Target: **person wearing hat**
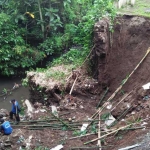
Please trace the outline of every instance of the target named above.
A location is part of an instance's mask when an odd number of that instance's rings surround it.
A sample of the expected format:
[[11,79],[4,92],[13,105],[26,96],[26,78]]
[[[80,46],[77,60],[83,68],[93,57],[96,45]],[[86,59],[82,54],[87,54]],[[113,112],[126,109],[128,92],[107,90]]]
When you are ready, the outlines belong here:
[[20,107],[18,103],[14,98],[12,101],[11,99],[12,107],[12,108],[10,112],[10,119],[13,119],[13,115],[14,115],[16,120],[16,124],[18,124],[20,121],[19,113],[20,111]]
[[0,128],[0,132],[5,135],[7,135],[11,134],[13,130],[9,122],[10,121],[4,121],[4,119],[0,119],[1,124]]

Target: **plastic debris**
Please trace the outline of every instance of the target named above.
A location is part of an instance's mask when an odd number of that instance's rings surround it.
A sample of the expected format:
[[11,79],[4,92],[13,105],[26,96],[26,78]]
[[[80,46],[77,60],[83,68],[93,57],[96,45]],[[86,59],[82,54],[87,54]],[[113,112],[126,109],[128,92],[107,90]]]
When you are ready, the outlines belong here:
[[24,141],[25,140],[23,136],[21,135],[18,140],[17,143],[18,144]]
[[150,96],[149,95],[145,95],[147,96],[144,96],[143,100],[149,100]]
[[111,103],[110,105],[109,105],[105,108],[110,109],[112,108],[112,107]]
[[40,109],[40,112],[48,112],[44,109]]
[[61,150],[63,147],[63,145],[57,145],[57,146],[49,150]]
[[52,110],[52,113],[56,116],[58,117],[58,112],[56,106],[51,106]]
[[143,126],[149,124],[146,122],[144,122],[140,125]]
[[112,115],[108,115],[110,116],[105,120],[105,124],[108,126],[109,126],[116,120]]
[[134,115],[135,113],[135,111],[132,111],[131,114]]
[[25,141],[26,145],[26,149],[30,149],[31,141],[31,140],[33,136],[31,134]]
[[142,144],[137,144],[123,148],[117,150],[129,150],[136,147],[140,146]]
[[88,125],[89,124],[83,124],[81,128],[81,131],[87,130],[86,129]]
[[144,90],[150,89],[150,82],[142,86]]

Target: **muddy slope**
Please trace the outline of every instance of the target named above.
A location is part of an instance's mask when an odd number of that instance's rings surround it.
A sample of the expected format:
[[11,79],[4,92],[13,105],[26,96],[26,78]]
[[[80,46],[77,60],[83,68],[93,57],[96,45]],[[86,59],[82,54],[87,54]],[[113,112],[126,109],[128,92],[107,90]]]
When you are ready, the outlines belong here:
[[[114,28],[114,32],[111,34],[108,33],[108,29],[107,20],[104,20],[100,22],[96,23],[94,30],[95,30],[95,38],[94,36],[95,47],[92,53],[91,60],[94,66],[93,73],[93,77],[98,79],[99,85],[104,89],[109,86],[109,93],[107,94],[108,98],[123,82],[134,69],[145,55],[147,51],[150,46],[150,19],[142,17],[125,15],[126,16],[116,18]],[[150,103],[149,101],[144,101],[143,98],[146,95],[150,94],[150,90],[144,91],[141,86],[149,82],[150,82],[150,75],[149,77],[150,69],[150,53],[139,66],[129,79],[123,86],[121,90],[116,94],[111,103],[114,106],[120,101],[123,96],[128,95],[122,103],[116,107],[116,109],[111,113],[117,120],[127,109],[127,113],[120,119],[123,119],[133,121],[133,118],[137,119],[138,117],[142,119],[149,117]],[[133,131],[126,134],[121,134],[122,140],[117,140],[114,138],[106,139],[107,143],[112,144],[111,140],[115,146],[110,149],[116,150],[117,148],[124,147],[131,145],[138,141],[137,137],[141,135],[144,131]],[[150,122],[147,120],[147,127],[150,127]],[[127,106],[130,107],[129,111]]]
[[[109,86],[112,92],[121,84],[122,80],[126,78],[133,70],[140,61],[145,54],[147,50],[150,45],[150,20],[146,18],[135,16],[127,16],[127,15],[122,17],[118,17],[115,22],[114,31],[111,36],[108,34],[107,29],[108,29],[107,25],[101,25],[97,30],[98,26],[96,24],[95,29],[95,47],[93,51],[92,61],[94,65],[94,69],[93,73],[94,77],[98,79],[98,80],[101,85]],[[140,86],[150,80],[149,71],[150,73],[150,66],[149,68],[150,60],[150,55],[149,55],[134,74],[129,81],[125,86],[123,90],[128,91],[132,89],[136,86]],[[104,21],[106,22],[102,24],[106,24],[108,22]],[[102,29],[105,28],[104,30]]]
[[[76,103],[75,112],[68,118],[73,118],[74,116],[79,117],[77,120],[83,120],[83,118],[89,117],[93,115],[97,111],[96,107],[98,104],[102,96],[102,92],[105,91],[106,87],[109,87],[109,90],[105,98],[107,98],[121,85],[123,80],[130,74],[141,60],[150,46],[150,20],[147,18],[135,16],[129,16],[121,16],[116,19],[114,26],[114,32],[112,33],[109,32],[109,21],[106,19],[100,21],[95,24],[94,31],[94,45],[91,57],[92,69],[94,79],[90,78],[83,73],[83,69],[80,70],[80,74],[78,79],[74,87],[72,95],[73,104]],[[132,75],[120,91],[115,96],[111,103],[113,107],[125,95],[127,95],[126,99],[111,112],[113,116],[117,119],[118,118],[132,121],[137,118],[144,118],[148,115],[150,116],[149,109],[150,111],[150,101],[143,101],[143,97],[150,92],[150,91],[143,91],[142,86],[143,85],[150,81],[150,75],[149,77],[150,69],[149,65],[150,63],[150,53],[138,68]],[[41,83],[45,81],[40,74],[33,75],[29,76],[30,82],[31,101],[33,102],[39,101],[48,105],[56,105],[56,102],[59,105],[65,98],[65,97],[69,92],[74,82],[74,78],[69,78],[66,87],[64,88],[56,82],[51,82],[47,81],[46,84],[50,83],[54,83],[52,88],[43,87]],[[107,137],[102,145],[112,145],[111,150],[115,150],[119,148],[134,144],[136,137],[140,136],[143,132],[141,129],[138,133],[137,129],[136,131],[131,131],[121,135],[122,139],[116,140],[120,136],[115,135]],[[97,133],[96,135],[87,137],[83,139],[78,139],[75,146],[85,146],[84,143],[97,137]],[[60,111],[67,111],[72,110],[70,107],[71,102],[69,102],[68,107],[60,108]],[[75,141],[67,143],[65,146],[68,148],[74,147]],[[128,109],[127,106],[131,108],[125,115],[120,118],[120,115]],[[117,127],[126,125],[126,122],[119,122]],[[97,144],[97,142],[95,142],[87,146],[93,146]],[[53,139],[57,141],[57,136],[54,136]],[[150,122],[148,122],[147,127],[150,127]],[[37,84],[38,79],[36,76],[40,78],[39,82]],[[66,94],[61,95],[62,91]],[[110,146],[108,148],[105,150],[110,150]],[[147,130],[143,131],[147,133]],[[56,87],[56,83],[58,86]]]

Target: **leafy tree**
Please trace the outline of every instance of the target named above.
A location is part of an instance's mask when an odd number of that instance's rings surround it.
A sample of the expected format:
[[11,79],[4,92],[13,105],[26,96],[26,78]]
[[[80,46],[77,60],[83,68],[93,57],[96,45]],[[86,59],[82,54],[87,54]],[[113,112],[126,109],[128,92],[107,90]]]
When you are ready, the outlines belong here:
[[[23,68],[30,67],[34,65],[45,57],[45,55],[52,55],[56,53],[61,53],[65,50],[70,50],[72,46],[78,47],[82,53],[80,56],[84,58],[89,51],[92,46],[92,41],[93,27],[95,22],[99,20],[104,16],[114,19],[115,15],[115,11],[113,5],[113,0],[43,0],[6,0],[8,1],[2,0],[0,2],[0,20],[1,18],[0,27],[1,34],[0,37],[0,69],[2,73],[8,75],[16,73],[16,68]],[[70,52],[74,54],[76,52],[72,51]],[[30,46],[34,44],[34,48]],[[40,38],[40,42],[36,42],[39,40]],[[46,27],[49,26],[49,28]]]
[[25,45],[25,43],[23,39],[19,34],[17,30],[17,26],[11,22],[10,16],[4,13],[1,13],[0,16],[0,21],[1,19],[0,26],[0,33],[1,31],[0,40],[0,69],[2,74],[7,75],[13,75],[17,73],[19,71],[16,69],[21,68],[28,68],[35,65],[37,62],[44,58],[44,53],[36,50],[27,45]]

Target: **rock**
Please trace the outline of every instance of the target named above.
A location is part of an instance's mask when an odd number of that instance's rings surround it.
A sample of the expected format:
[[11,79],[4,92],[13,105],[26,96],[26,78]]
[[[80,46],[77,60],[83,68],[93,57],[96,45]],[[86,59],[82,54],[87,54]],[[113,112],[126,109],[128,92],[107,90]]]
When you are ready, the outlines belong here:
[[139,105],[137,108],[136,106],[136,110],[138,113],[141,109],[141,107]]
[[35,104],[34,102],[34,107],[35,109],[40,108],[42,108],[40,107],[44,104],[37,102]]
[[9,114],[8,110],[4,109],[0,109],[0,116],[7,117],[5,116],[9,116]]
[[59,136],[64,137],[65,136],[65,132],[59,134],[61,135]]

